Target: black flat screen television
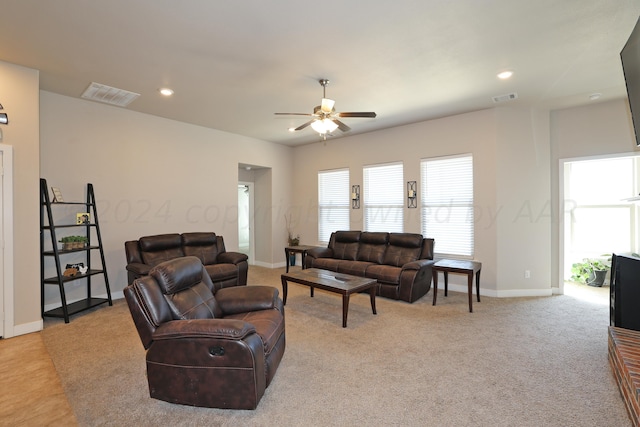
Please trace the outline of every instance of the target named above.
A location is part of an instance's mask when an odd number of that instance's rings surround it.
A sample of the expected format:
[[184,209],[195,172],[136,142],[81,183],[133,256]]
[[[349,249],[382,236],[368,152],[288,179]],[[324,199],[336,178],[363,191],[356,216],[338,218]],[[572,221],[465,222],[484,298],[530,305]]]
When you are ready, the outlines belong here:
[[637,146],[640,146],[640,18],[636,24],[628,40],[620,53],[631,113]]

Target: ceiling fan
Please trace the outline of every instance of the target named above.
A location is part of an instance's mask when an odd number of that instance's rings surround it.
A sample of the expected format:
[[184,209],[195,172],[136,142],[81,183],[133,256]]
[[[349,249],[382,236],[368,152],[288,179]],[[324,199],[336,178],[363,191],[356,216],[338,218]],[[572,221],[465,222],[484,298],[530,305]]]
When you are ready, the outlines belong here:
[[338,118],[376,118],[376,112],[336,112],[334,106],[336,101],[326,98],[326,87],[330,81],[326,79],[320,79],[319,82],[323,89],[323,96],[321,105],[314,107],[313,113],[275,113],[275,115],[294,115],[309,116],[313,118],[306,122],[291,131],[298,131],[310,126],[326,139],[327,133],[330,134],[337,129],[343,132],[347,132],[352,129]]

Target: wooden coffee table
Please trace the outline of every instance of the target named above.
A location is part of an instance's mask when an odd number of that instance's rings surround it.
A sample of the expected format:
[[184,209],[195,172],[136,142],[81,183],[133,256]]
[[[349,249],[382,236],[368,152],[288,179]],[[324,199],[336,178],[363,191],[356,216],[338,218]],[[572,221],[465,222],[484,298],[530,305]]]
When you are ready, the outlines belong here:
[[314,297],[314,288],[320,289],[335,293],[341,294],[343,299],[343,319],[342,326],[347,327],[347,316],[349,303],[349,299],[351,294],[369,290],[372,310],[373,314],[376,314],[375,300],[377,280],[373,279],[333,272],[319,269],[312,268],[284,274],[280,275],[283,289],[283,303],[286,304],[288,287],[286,282],[291,282],[296,283],[310,287],[310,296]]

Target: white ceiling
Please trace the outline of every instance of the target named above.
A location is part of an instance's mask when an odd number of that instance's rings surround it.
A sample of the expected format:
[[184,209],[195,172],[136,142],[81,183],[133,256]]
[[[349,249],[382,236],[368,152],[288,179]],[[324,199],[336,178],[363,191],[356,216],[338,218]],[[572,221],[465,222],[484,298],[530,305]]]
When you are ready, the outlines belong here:
[[[40,70],[41,89],[78,98],[92,81],[142,94],[128,109],[283,144],[297,145],[320,140],[310,127],[292,134],[286,130],[304,123],[307,117],[276,117],[273,112],[312,112],[323,96],[317,79],[328,78],[327,97],[336,100],[336,111],[376,111],[376,119],[357,118],[343,119],[354,134],[496,106],[491,97],[516,92],[519,97],[507,105],[561,108],[588,103],[591,93],[602,93],[600,101],[624,97],[625,89],[619,54],[640,14],[639,0],[351,0],[312,2],[296,0],[195,0],[183,1],[161,0],[0,0],[0,60]],[[157,89],[166,86],[176,90],[173,98],[161,98]],[[515,73],[508,82],[497,79],[496,74],[508,68]]]

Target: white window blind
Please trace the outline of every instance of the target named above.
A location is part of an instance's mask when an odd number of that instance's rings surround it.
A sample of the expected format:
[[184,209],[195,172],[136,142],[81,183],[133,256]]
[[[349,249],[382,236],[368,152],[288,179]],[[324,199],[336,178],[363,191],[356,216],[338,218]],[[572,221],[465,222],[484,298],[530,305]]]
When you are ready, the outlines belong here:
[[349,169],[340,169],[338,170],[322,171],[318,173],[318,204],[319,208],[318,217],[318,241],[322,243],[328,243],[331,233],[338,230],[349,230],[350,201],[349,182]]
[[382,165],[364,167],[364,230],[369,231],[403,232],[404,227],[404,199],[403,166],[402,162]]
[[421,228],[423,236],[435,239],[435,252],[439,255],[451,255],[461,257],[473,257],[474,251],[473,158],[471,154],[451,157],[432,159],[422,159],[421,164]]

